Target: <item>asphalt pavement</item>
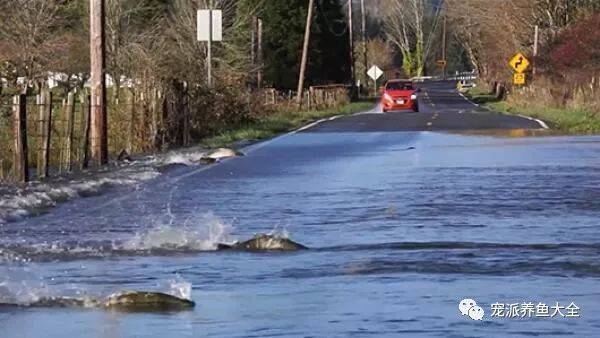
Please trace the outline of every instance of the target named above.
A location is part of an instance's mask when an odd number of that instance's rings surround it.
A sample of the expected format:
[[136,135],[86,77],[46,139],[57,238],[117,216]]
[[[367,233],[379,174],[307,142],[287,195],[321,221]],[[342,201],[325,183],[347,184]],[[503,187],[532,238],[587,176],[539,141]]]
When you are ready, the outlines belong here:
[[310,129],[310,132],[354,132],[419,131],[450,131],[473,130],[508,129],[542,129],[547,128],[543,122],[520,116],[503,114],[491,111],[472,102],[458,92],[455,87],[455,82],[449,81],[440,81],[438,82],[428,82],[420,84],[419,102],[420,112],[402,111],[383,113],[379,105],[372,110],[367,112],[322,123]]

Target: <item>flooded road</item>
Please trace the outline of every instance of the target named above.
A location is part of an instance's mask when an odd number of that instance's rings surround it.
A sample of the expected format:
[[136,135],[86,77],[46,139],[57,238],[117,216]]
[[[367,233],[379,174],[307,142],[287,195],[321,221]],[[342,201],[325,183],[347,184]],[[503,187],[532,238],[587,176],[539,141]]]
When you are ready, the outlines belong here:
[[[98,297],[125,290],[144,290],[176,293],[191,284],[195,310],[176,313],[124,313],[87,309],[0,308],[0,338],[51,337],[391,337],[409,337],[597,336],[600,326],[600,137],[523,137],[517,138],[424,131],[336,131],[326,125],[250,147],[245,157],[234,158],[214,166],[174,166],[157,177],[136,184],[112,187],[104,194],[62,203],[39,216],[0,224],[0,301],[23,302],[43,296]],[[288,253],[254,253],[216,250],[216,243],[248,238],[263,232],[280,232],[311,249]],[[491,318],[491,305],[495,303],[576,304],[581,317]],[[482,322],[460,315],[458,304],[464,297],[476,300],[486,313]]]

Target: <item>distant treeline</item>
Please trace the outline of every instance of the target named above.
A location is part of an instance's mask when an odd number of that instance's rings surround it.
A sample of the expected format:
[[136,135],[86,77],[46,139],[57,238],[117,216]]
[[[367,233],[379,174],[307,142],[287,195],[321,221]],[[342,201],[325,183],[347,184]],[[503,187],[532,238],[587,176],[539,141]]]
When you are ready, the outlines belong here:
[[[196,10],[208,7],[210,1],[214,9],[223,9],[224,41],[213,45],[217,77],[235,78],[248,85],[255,83],[258,70],[264,74],[264,85],[282,89],[294,89],[297,83],[308,1],[300,0],[273,1],[256,0],[106,0],[106,10],[108,74],[118,83],[123,77],[143,81],[149,79],[169,82],[173,79],[199,85],[204,82],[206,45],[196,41]],[[17,86],[16,79],[23,76],[33,88],[40,87],[49,71],[81,76],[61,86],[76,87],[88,78],[89,68],[88,0],[16,0],[0,2],[0,76],[8,81],[4,86]],[[350,62],[347,23],[342,0],[318,0],[316,4],[314,23],[310,46],[309,65],[306,76],[308,86],[334,83],[347,83],[350,79]],[[257,19],[262,19],[262,60],[258,60],[257,31]]]

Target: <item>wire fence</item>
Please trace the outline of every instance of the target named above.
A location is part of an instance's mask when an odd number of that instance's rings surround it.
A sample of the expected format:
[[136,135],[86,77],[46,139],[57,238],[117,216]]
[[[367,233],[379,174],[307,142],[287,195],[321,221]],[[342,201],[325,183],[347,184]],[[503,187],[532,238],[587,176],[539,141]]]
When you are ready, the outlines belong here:
[[[191,92],[184,88],[174,93],[151,88],[143,90],[122,90],[118,98],[111,97],[107,105],[108,150],[113,158],[124,151],[128,154],[155,152],[176,146],[188,146],[195,140],[217,134],[233,126],[250,121],[270,112],[279,112],[299,109],[295,92],[266,89],[259,92],[244,92],[242,97],[207,91]],[[15,96],[0,95],[0,181],[28,181],[19,175],[20,165],[24,165],[28,177],[42,178],[88,167],[90,140],[90,100],[88,90],[84,89],[70,92],[55,92],[45,91],[37,95],[20,96],[26,103],[19,106]],[[302,100],[302,106],[311,109],[323,109],[341,106],[349,101],[348,87],[342,86],[319,86],[305,91]],[[24,124],[26,149],[20,149],[18,141],[20,123]],[[27,162],[21,163],[24,159],[18,156],[25,150]],[[25,113],[19,121],[18,109],[24,109]]]
[[[58,95],[45,94],[33,96],[26,96],[25,117],[27,148],[27,162],[32,175],[40,178],[87,166],[89,155],[90,110],[89,95],[84,91]],[[125,99],[107,105],[109,153],[116,154],[124,149],[129,153],[147,152],[150,147],[149,132],[158,125],[147,116],[153,114],[147,102],[135,98],[134,94],[125,94]],[[20,108],[13,102],[14,96],[0,96],[0,180],[10,181],[15,179],[13,171],[17,154],[16,150],[15,110]]]

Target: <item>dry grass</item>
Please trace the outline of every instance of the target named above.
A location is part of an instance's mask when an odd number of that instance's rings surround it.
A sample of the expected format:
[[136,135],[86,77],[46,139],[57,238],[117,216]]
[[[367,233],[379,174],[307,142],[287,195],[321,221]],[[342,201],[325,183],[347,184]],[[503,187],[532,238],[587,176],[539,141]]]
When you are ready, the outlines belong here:
[[484,83],[468,93],[475,102],[485,105],[494,110],[509,113],[527,115],[547,121],[553,128],[566,133],[577,134],[600,134],[600,87],[597,78],[586,85],[572,86],[565,84],[556,84],[544,79],[538,79],[535,83],[523,88],[514,88],[507,96],[506,100],[500,101],[495,98]]

